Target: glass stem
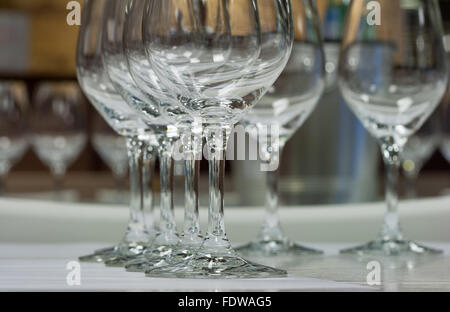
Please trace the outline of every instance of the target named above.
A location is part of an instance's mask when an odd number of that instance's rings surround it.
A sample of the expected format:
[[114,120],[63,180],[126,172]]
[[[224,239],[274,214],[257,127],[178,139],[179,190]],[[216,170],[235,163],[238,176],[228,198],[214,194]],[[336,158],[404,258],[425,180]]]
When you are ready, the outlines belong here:
[[178,243],[179,239],[176,232],[176,224],[174,212],[173,191],[173,184],[174,170],[172,154],[172,143],[164,141],[160,142],[159,148],[160,170],[160,188],[161,186],[160,195],[160,232],[157,237],[155,243],[158,245],[174,245]]
[[140,176],[140,163],[143,153],[142,154],[143,144],[138,139],[133,137],[128,139],[127,142],[129,161],[130,189],[130,214],[127,231],[124,240],[126,242],[145,242],[147,239],[144,223],[143,210],[141,195],[142,187],[142,182]]
[[6,187],[5,184],[6,186],[5,180],[6,182],[6,175],[0,173],[0,196],[4,196],[5,194]]
[[64,165],[60,164],[55,164],[51,169],[52,174],[53,178],[53,188],[54,196],[55,200],[59,201],[63,200],[62,192],[63,188],[64,177],[66,172],[66,169]]
[[6,178],[10,170],[10,166],[9,162],[0,162],[0,196],[2,196],[5,194],[6,188]]
[[126,172],[126,168],[124,169],[117,167],[119,168],[113,168],[113,173],[115,180],[115,184],[117,196],[117,203],[123,203],[123,198],[125,194],[125,185],[126,179],[125,181],[127,170]]
[[144,221],[147,231],[152,237],[156,236],[156,228],[154,212],[154,203],[152,183],[152,178],[154,173],[155,157],[151,146],[147,145],[143,150],[142,165],[142,204],[144,217]]
[[220,250],[231,249],[231,245],[226,234],[224,219],[224,185],[225,159],[227,142],[231,132],[231,127],[221,127],[217,128],[208,128],[204,130],[209,151],[209,199],[208,222],[208,227],[206,237],[202,246],[208,249],[213,249]]
[[[279,216],[279,169],[277,168],[272,171],[268,171],[266,174],[266,184],[265,207],[265,218],[261,228],[259,235],[259,239],[266,241],[279,240],[283,240],[284,235],[282,231]],[[280,155],[278,150],[274,150],[276,151],[271,152],[271,156],[267,163],[267,167],[275,160],[278,164],[279,162]],[[277,156],[277,160],[273,159]]]
[[182,243],[188,245],[198,245],[200,242],[200,224],[199,219],[198,196],[198,181],[199,177],[200,161],[195,159],[195,155],[192,151],[184,153],[186,157],[185,162],[185,201],[184,224],[183,240]]
[[405,191],[406,198],[411,199],[417,198],[418,194],[417,193],[417,186],[418,172],[414,171],[415,172],[410,172],[405,174],[406,180],[405,178],[405,183],[406,193]]
[[385,194],[387,206],[387,210],[385,216],[381,234],[383,239],[388,240],[401,240],[402,236],[400,226],[398,212],[398,205],[399,201],[398,194],[400,163],[400,159],[401,147],[395,143],[393,139],[387,139],[382,145],[382,153],[386,169],[386,187]]

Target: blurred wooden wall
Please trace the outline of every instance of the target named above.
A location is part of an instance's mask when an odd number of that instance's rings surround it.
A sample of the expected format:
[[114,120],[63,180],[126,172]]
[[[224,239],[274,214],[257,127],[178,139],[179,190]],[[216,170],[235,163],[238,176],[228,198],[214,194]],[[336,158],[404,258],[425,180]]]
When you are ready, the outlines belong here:
[[[78,26],[69,26],[67,23],[67,16],[69,12],[66,8],[68,1],[64,0],[0,0],[0,10],[7,12],[10,10],[22,13],[26,15],[28,19],[29,31],[29,66],[24,76],[66,77],[75,77],[76,55],[76,48],[78,33]],[[82,5],[84,1],[78,1]]]

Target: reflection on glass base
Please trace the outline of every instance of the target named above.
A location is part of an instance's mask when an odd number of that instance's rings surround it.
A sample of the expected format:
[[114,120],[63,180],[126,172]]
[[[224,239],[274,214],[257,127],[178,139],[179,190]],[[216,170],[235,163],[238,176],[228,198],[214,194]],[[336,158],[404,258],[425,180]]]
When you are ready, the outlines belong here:
[[105,265],[111,267],[124,267],[126,263],[127,263],[136,259],[142,256],[142,252],[137,254],[131,255],[126,255],[120,254],[112,255],[104,260]]
[[255,241],[243,246],[237,248],[236,250],[244,255],[253,256],[266,256],[289,255],[295,256],[306,255],[316,255],[323,254],[322,251],[302,246],[286,239],[281,240],[261,240]]
[[442,250],[432,248],[420,245],[412,241],[400,239],[377,239],[379,240],[372,241],[364,245],[352,248],[341,250],[342,255],[343,254],[370,255],[389,256],[393,255],[414,254],[441,254]]
[[79,257],[79,261],[84,262],[103,262],[110,266],[124,266],[118,264],[120,259],[129,258],[133,259],[140,255],[144,252],[146,247],[144,243],[134,243],[121,243],[120,245],[116,246],[95,251],[93,254]]
[[132,260],[125,263],[124,268],[129,272],[144,272],[149,269],[156,267],[165,266],[169,263],[169,259],[174,251],[174,246],[157,246],[159,247],[149,250],[138,257]]
[[188,261],[193,257],[198,248],[195,248],[195,250],[191,250],[184,248],[183,249],[176,251],[172,255],[168,257],[162,262],[158,263],[158,265],[152,267],[148,266],[145,272],[148,276],[157,277],[164,277],[173,273],[181,270],[185,270],[189,269],[188,265]]
[[151,269],[146,271],[147,276],[155,277],[178,278],[193,278],[216,279],[260,278],[268,278],[287,277],[286,271],[258,264],[248,261],[241,257],[231,249],[208,252],[203,250],[194,255],[189,261],[176,265],[171,268]]

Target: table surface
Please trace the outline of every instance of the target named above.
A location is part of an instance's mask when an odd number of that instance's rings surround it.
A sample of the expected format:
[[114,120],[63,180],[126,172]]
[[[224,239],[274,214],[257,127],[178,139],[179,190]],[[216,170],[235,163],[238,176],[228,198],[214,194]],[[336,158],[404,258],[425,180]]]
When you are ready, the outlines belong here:
[[[226,290],[249,291],[277,290],[304,291],[320,290],[331,291],[347,290],[362,291],[450,291],[450,229],[447,224],[450,217],[450,197],[439,197],[402,202],[400,211],[403,228],[408,237],[422,241],[437,242],[428,244],[446,251],[443,255],[408,258],[391,257],[383,258],[363,258],[339,255],[339,249],[367,241],[377,235],[385,209],[384,203],[282,208],[280,212],[281,220],[286,233],[292,239],[325,251],[325,255],[313,257],[249,259],[263,264],[287,269],[289,278],[270,280],[183,280],[146,278],[143,274],[126,272],[121,268],[107,268],[100,264],[81,264],[81,286],[67,286],[66,278],[70,271],[66,269],[67,264],[80,256],[119,241],[125,227],[128,216],[127,209],[101,205],[61,203],[34,200],[0,199],[0,291],[22,290],[103,291],[159,291],[163,290],[182,291],[222,291]],[[254,239],[262,220],[263,209],[248,209],[244,206],[226,210],[227,230],[234,245]],[[371,261],[379,261],[381,286],[368,286],[367,279],[371,269],[366,268]],[[201,209],[202,230],[207,219],[206,209]],[[176,213],[178,224],[182,224],[183,213],[180,209]],[[105,242],[98,245],[92,242]]]
[[[286,268],[289,274],[287,278],[268,279],[222,280],[163,279],[146,277],[140,273],[130,273],[121,268],[109,268],[102,264],[88,263],[81,263],[80,278],[81,286],[69,286],[66,279],[70,271],[66,266],[72,261],[76,261],[78,256],[104,246],[96,244],[0,244],[0,291],[450,291],[450,243],[436,243],[432,245],[445,249],[445,253],[440,256],[423,256],[415,258],[401,259],[396,257],[383,259],[359,258],[339,255],[338,250],[346,245],[338,244],[320,244],[326,255],[310,257],[305,256],[291,259],[257,259],[266,264]],[[369,272],[366,265],[372,261],[379,261],[381,266],[381,286],[368,286],[366,281]]]

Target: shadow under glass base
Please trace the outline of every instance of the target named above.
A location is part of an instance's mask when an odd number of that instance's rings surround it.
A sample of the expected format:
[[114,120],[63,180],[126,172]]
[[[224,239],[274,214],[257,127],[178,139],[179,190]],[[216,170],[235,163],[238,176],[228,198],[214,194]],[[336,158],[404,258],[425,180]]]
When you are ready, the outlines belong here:
[[290,256],[311,255],[316,255],[323,254],[322,251],[300,245],[293,242],[287,239],[273,239],[269,240],[258,240],[236,248],[236,251],[244,255],[255,256],[269,256],[286,255]]
[[377,239],[366,244],[359,246],[342,250],[341,249],[341,254],[367,255],[377,255],[382,256],[401,255],[412,254],[414,255],[441,254],[442,250],[424,246],[409,240],[399,239]]
[[151,269],[146,271],[146,275],[152,277],[183,278],[225,279],[252,278],[268,278],[287,277],[286,271],[254,263],[244,259],[231,249],[225,250],[200,250],[186,262],[177,264],[171,268]]

